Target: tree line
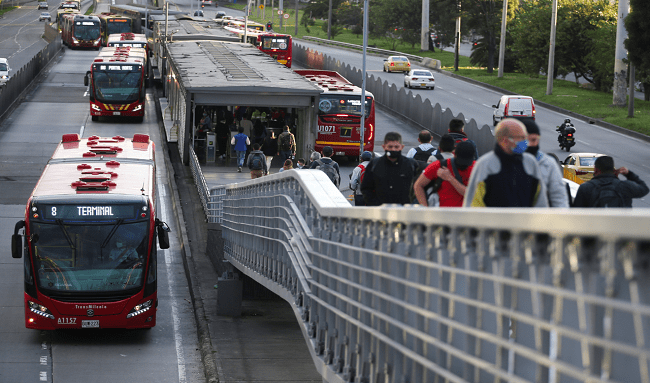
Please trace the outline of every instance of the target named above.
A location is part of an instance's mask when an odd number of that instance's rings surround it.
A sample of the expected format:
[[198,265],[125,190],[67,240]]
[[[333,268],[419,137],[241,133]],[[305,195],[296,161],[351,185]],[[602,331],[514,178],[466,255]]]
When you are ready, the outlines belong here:
[[[611,91],[614,79],[615,46],[618,9],[618,1],[602,0],[558,0],[558,8],[555,53],[554,78],[574,74],[577,81],[581,78],[592,84],[595,89],[606,92]],[[472,47],[471,64],[492,72],[497,65],[500,36],[503,0],[430,0],[430,31],[435,32],[443,45],[453,45],[456,17],[461,16],[461,34],[466,37],[475,38],[478,43]],[[546,75],[550,40],[552,0],[508,0],[506,47],[504,72],[520,72],[532,76]],[[389,41],[394,51],[401,44],[414,47],[420,44],[421,0],[369,0],[369,36]],[[629,59],[636,67],[636,79],[650,90],[650,50],[646,49],[650,44],[650,0],[630,0],[631,12],[625,20],[629,38],[625,42]],[[331,34],[334,36],[344,28],[349,28],[357,35],[362,34],[363,11],[363,0],[356,3],[340,0],[332,0]],[[302,23],[307,26],[314,23],[309,17],[327,19],[330,0],[314,0],[306,7]],[[650,100],[650,92],[646,92],[646,100]]]

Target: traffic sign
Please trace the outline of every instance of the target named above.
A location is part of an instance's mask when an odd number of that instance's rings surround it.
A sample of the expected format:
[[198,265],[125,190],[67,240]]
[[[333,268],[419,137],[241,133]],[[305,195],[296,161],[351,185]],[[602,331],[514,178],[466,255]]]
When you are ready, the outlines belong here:
[[290,16],[290,14],[287,13],[282,16],[286,19],[288,19]]
[[264,5],[262,4],[260,4],[259,7],[259,9],[263,10],[264,9]]
[[278,10],[277,13],[278,15],[282,15],[283,14],[283,10]]

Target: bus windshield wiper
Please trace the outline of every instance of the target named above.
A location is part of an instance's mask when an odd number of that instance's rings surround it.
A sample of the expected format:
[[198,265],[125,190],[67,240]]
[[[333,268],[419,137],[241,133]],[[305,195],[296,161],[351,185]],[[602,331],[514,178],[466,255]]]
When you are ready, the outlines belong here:
[[61,219],[56,219],[55,221],[57,224],[61,229],[71,249],[76,250],[76,249],[73,242],[70,237],[69,234],[65,228],[65,226],[62,221]]
[[105,248],[109,241],[112,237],[118,228],[123,222],[124,220],[123,218],[119,218],[116,223],[100,246],[101,249]]

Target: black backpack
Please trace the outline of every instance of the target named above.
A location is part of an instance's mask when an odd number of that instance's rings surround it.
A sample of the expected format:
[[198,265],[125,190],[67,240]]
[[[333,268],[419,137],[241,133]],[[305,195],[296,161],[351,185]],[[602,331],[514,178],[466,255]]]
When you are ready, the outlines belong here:
[[292,146],[291,139],[291,134],[287,132],[283,132],[280,136],[279,138],[280,144],[280,150],[283,151],[290,151]]
[[620,180],[612,180],[608,182],[600,184],[597,190],[597,196],[592,205],[592,207],[610,208],[622,208],[626,207],[625,200],[623,196],[616,190],[616,186],[620,183]]
[[249,166],[250,171],[251,170],[262,170],[263,168],[263,163],[262,155],[259,153],[253,153],[252,156]]
[[435,149],[434,147],[430,148],[430,149],[425,151],[420,148],[421,147],[415,147],[416,154],[412,157],[417,161],[426,163],[431,155]]

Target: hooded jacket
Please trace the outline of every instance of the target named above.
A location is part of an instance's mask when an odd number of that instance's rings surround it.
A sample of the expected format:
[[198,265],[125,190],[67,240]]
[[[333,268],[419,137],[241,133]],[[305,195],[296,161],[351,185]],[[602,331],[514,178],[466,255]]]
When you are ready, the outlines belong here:
[[577,192],[574,202],[574,207],[593,207],[599,196],[600,189],[603,185],[611,183],[616,183],[616,191],[620,194],[624,201],[625,207],[632,207],[632,198],[640,198],[646,195],[650,190],[644,181],[643,181],[633,172],[629,171],[626,176],[627,180],[620,180],[615,174],[600,174],[594,177],[586,183],[581,184]]

